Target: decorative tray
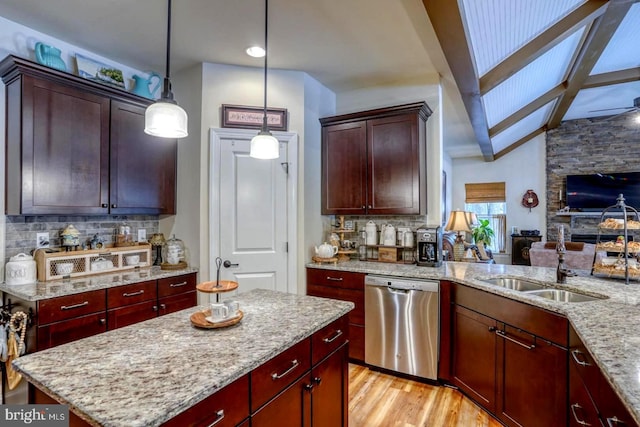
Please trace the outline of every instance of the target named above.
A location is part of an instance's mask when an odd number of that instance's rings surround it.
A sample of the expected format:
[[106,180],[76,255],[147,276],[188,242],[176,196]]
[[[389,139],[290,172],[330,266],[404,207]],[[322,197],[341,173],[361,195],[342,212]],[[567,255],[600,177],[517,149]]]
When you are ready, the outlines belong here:
[[196,287],[197,290],[202,292],[209,293],[219,293],[232,291],[238,288],[238,282],[234,281],[223,280],[219,281],[210,281],[199,283]]
[[337,257],[325,258],[316,256],[312,256],[312,261],[319,263],[335,263],[339,260],[338,259]]
[[244,315],[242,311],[238,310],[238,315],[234,317],[218,322],[209,322],[206,318],[211,315],[211,310],[207,308],[206,310],[198,311],[192,314],[190,318],[192,325],[199,328],[208,329],[213,329],[222,328],[234,325],[240,322]]

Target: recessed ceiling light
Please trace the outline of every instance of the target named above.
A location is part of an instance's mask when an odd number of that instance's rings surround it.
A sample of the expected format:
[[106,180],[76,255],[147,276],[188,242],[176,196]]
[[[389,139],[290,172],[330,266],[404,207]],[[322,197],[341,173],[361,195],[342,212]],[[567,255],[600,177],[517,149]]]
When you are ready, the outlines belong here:
[[246,53],[250,56],[257,58],[260,58],[265,56],[265,49],[259,46],[253,46],[246,49]]

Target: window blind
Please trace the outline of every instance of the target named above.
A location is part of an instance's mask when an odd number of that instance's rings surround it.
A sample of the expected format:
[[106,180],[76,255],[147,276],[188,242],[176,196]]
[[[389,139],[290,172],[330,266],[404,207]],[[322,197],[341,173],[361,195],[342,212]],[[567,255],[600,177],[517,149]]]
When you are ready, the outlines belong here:
[[504,202],[506,201],[505,190],[505,182],[494,182],[490,183],[465,183],[465,203],[487,203]]

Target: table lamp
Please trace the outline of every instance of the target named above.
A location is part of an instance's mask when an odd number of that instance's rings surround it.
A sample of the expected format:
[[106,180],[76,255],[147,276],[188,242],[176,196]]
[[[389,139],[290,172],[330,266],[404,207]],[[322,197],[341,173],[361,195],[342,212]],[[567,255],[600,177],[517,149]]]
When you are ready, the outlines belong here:
[[445,231],[454,231],[458,233],[453,246],[453,255],[454,261],[462,261],[464,254],[464,240],[461,233],[464,232],[471,232],[471,223],[473,212],[457,211],[453,210],[450,214],[448,221],[445,227]]

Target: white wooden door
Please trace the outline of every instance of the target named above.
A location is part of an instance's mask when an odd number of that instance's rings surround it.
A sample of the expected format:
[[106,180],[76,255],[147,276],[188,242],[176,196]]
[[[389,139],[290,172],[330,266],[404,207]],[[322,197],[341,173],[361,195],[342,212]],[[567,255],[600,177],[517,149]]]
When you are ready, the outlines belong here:
[[288,143],[280,143],[280,158],[271,160],[249,158],[250,140],[256,131],[234,131],[226,133],[218,129],[212,149],[218,152],[213,157],[218,164],[212,168],[213,185],[217,187],[217,200],[212,199],[212,211],[217,211],[212,226],[212,237],[215,241],[211,253],[211,279],[215,280],[216,272],[215,257],[219,256],[226,263],[221,269],[221,279],[238,281],[238,293],[256,288],[289,291],[289,231],[290,213],[288,195],[290,178],[289,173]]

